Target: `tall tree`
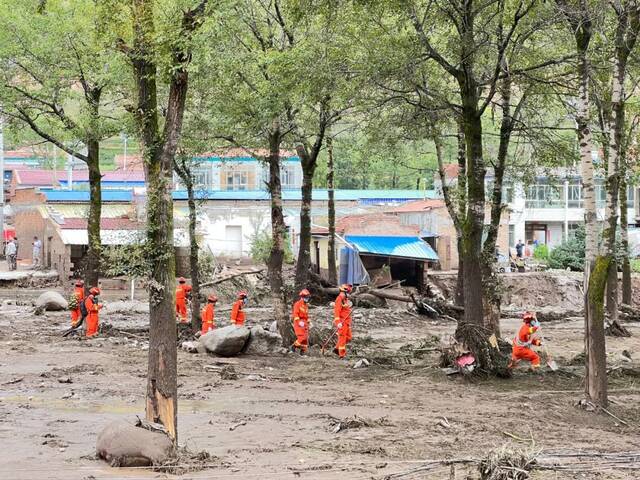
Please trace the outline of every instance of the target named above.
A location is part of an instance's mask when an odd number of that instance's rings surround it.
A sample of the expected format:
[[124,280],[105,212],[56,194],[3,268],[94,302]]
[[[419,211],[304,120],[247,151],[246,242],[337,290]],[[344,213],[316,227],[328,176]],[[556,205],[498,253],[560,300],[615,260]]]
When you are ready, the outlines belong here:
[[586,0],[555,0],[561,14],[565,17],[575,40],[575,48],[577,63],[577,89],[576,128],[580,152],[585,218],[585,266],[584,270],[585,314],[585,343],[586,365],[585,392],[589,400],[605,408],[608,402],[607,387],[605,337],[604,330],[604,296],[608,272],[608,262],[602,260],[596,261],[598,237],[597,212],[594,181],[593,148],[590,121],[590,108],[589,91],[590,69],[589,49],[594,31],[594,13]]
[[101,242],[100,234],[101,198],[100,142],[118,132],[118,118],[121,114],[122,97],[115,91],[121,60],[102,45],[99,9],[93,2],[85,2],[75,5],[60,0],[50,1],[44,6],[33,0],[15,3],[3,0],[0,5],[0,61],[4,66],[0,77],[3,113],[9,118],[27,127],[39,137],[85,163],[88,168],[90,191],[88,222],[88,250],[84,274],[87,287],[97,285],[100,272]]
[[337,285],[338,280],[337,276],[336,253],[336,221],[335,202],[334,179],[333,139],[331,134],[327,134],[327,179],[328,201],[328,231],[329,235],[328,244],[328,276],[329,282],[333,285]]
[[[124,40],[119,40],[119,47],[127,56],[131,64],[137,96],[135,117],[143,155],[147,185],[147,252],[151,273],[149,285],[150,321],[146,413],[147,420],[164,424],[172,439],[177,443],[177,356],[174,293],[175,289],[175,258],[173,232],[172,171],[183,125],[183,118],[189,83],[188,66],[191,60],[193,34],[202,23],[208,1],[204,0],[192,4],[186,11],[171,2],[162,5],[167,9],[174,8],[173,14],[165,18],[178,18],[181,23],[167,25],[164,33],[171,32],[169,48],[161,40],[167,41],[156,29],[156,8],[159,0],[133,0],[130,10],[133,31],[131,45]],[[160,113],[163,109],[159,96],[160,80],[167,77],[168,89],[164,127],[160,127]]]

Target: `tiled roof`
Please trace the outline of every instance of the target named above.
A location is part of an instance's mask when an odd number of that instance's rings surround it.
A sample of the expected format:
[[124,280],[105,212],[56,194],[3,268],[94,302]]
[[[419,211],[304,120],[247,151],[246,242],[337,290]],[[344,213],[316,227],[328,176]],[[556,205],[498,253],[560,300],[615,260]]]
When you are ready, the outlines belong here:
[[[102,230],[140,230],[144,228],[143,225],[128,218],[101,218],[100,226]],[[59,225],[61,229],[87,229],[87,218],[64,218],[63,223]]]
[[445,177],[450,179],[453,178],[457,178],[459,173],[459,164],[455,164],[451,163],[453,164],[448,164],[444,165],[444,169]]
[[58,184],[58,180],[62,178],[66,178],[66,173],[64,172],[40,169],[15,169],[16,182],[18,186],[53,186]]
[[353,215],[340,218],[336,220],[336,231],[342,235],[376,235],[399,236],[417,236],[420,230],[417,225],[401,225],[398,217],[387,215],[383,213],[372,213],[374,214]]
[[428,199],[426,200],[419,200],[408,202],[398,207],[386,211],[390,213],[405,213],[422,212],[428,210],[437,208],[441,208],[445,206],[444,200],[440,199]]
[[[249,148],[245,149],[241,148],[228,148],[226,149],[221,149],[197,155],[196,158],[222,158],[226,159],[241,158],[255,158],[256,156],[265,157],[269,155],[269,151],[265,149],[253,149]],[[297,152],[285,150],[280,150],[280,154],[281,158],[288,158],[297,157]]]

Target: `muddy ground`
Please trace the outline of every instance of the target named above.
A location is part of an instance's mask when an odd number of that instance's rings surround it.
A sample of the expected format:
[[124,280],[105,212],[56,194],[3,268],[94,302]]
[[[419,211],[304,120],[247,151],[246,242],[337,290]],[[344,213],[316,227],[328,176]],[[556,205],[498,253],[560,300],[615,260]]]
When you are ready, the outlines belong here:
[[[332,356],[318,357],[281,356],[222,359],[179,351],[179,442],[194,451],[206,450],[213,455],[208,469],[175,476],[143,469],[115,469],[94,458],[97,432],[111,419],[133,420],[144,412],[147,343],[141,331],[148,319],[143,314],[113,314],[101,320],[126,333],[111,330],[92,340],[64,339],[59,334],[69,325],[67,312],[34,316],[29,305],[14,305],[35,299],[39,291],[0,289],[0,479],[117,479],[121,478],[246,479],[379,479],[418,467],[426,460],[482,458],[492,449],[506,444],[536,451],[640,452],[640,378],[612,373],[610,381],[611,412],[628,426],[605,414],[597,414],[575,407],[582,396],[583,370],[580,366],[535,375],[519,368],[513,379],[480,381],[445,375],[437,366],[437,353],[432,351],[439,341],[447,342],[456,325],[407,314],[403,306],[364,311],[354,324],[355,343],[346,362]],[[582,323],[578,321],[544,323],[544,334],[553,357],[564,367],[582,348]],[[610,366],[640,367],[640,324],[626,324],[634,337],[606,340]],[[639,471],[605,468],[603,463],[592,472],[534,471],[533,479],[636,479]],[[439,465],[431,470],[397,478],[479,478],[475,465]],[[238,380],[222,380],[217,372],[206,367],[232,363],[240,374]],[[369,425],[335,432],[337,420],[357,416]],[[268,322],[268,308],[249,308],[248,323]],[[510,339],[520,323],[517,319],[504,319],[502,324],[503,334]],[[331,315],[327,308],[313,308],[312,320],[328,324]],[[362,356],[374,361],[370,368],[352,369],[354,362]],[[226,324],[229,313],[223,313],[217,324]],[[630,351],[632,362],[623,359],[622,350]],[[106,301],[120,294],[107,292]]]

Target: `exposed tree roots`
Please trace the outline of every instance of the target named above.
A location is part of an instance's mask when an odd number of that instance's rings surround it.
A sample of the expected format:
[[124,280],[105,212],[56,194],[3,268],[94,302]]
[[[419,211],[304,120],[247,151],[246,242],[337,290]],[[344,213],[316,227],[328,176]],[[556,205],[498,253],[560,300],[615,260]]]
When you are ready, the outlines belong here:
[[472,353],[476,360],[476,368],[473,372],[503,378],[511,378],[512,372],[508,367],[511,350],[511,346],[506,342],[496,339],[492,332],[482,326],[473,324],[459,324],[455,334],[455,339],[469,351]]
[[605,330],[605,334],[608,336],[617,337],[631,337],[631,332],[623,326],[617,321],[612,322]]

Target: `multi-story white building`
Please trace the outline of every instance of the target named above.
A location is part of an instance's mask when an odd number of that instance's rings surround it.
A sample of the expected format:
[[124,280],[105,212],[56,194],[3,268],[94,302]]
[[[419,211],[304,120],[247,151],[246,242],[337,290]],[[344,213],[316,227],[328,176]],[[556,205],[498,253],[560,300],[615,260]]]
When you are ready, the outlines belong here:
[[[248,191],[265,190],[269,177],[269,168],[267,164],[255,157],[266,155],[264,151],[255,152],[255,156],[251,156],[249,152],[239,149],[229,149],[222,152],[213,153],[199,156],[194,159],[196,165],[193,169],[196,186],[201,189],[219,191]],[[302,179],[302,171],[300,158],[291,152],[281,150],[281,181],[283,190],[301,189]],[[176,178],[176,190],[182,189],[178,178]]]
[[[555,169],[547,171],[540,170],[530,182],[506,180],[503,195],[503,200],[509,208],[509,244],[512,248],[521,239],[526,245],[545,244],[552,248],[560,244],[571,235],[573,230],[584,223],[583,193],[580,172],[575,169]],[[639,190],[637,186],[629,186],[627,192],[627,203],[628,223],[630,230],[630,242],[634,253],[640,243],[640,223]],[[595,183],[598,220],[603,221],[605,217],[606,189],[604,178],[597,177]],[[452,185],[456,183],[457,165],[450,165],[446,170],[448,182]],[[489,196],[494,177],[490,170],[486,177],[486,191]],[[442,191],[436,178],[436,190]]]

